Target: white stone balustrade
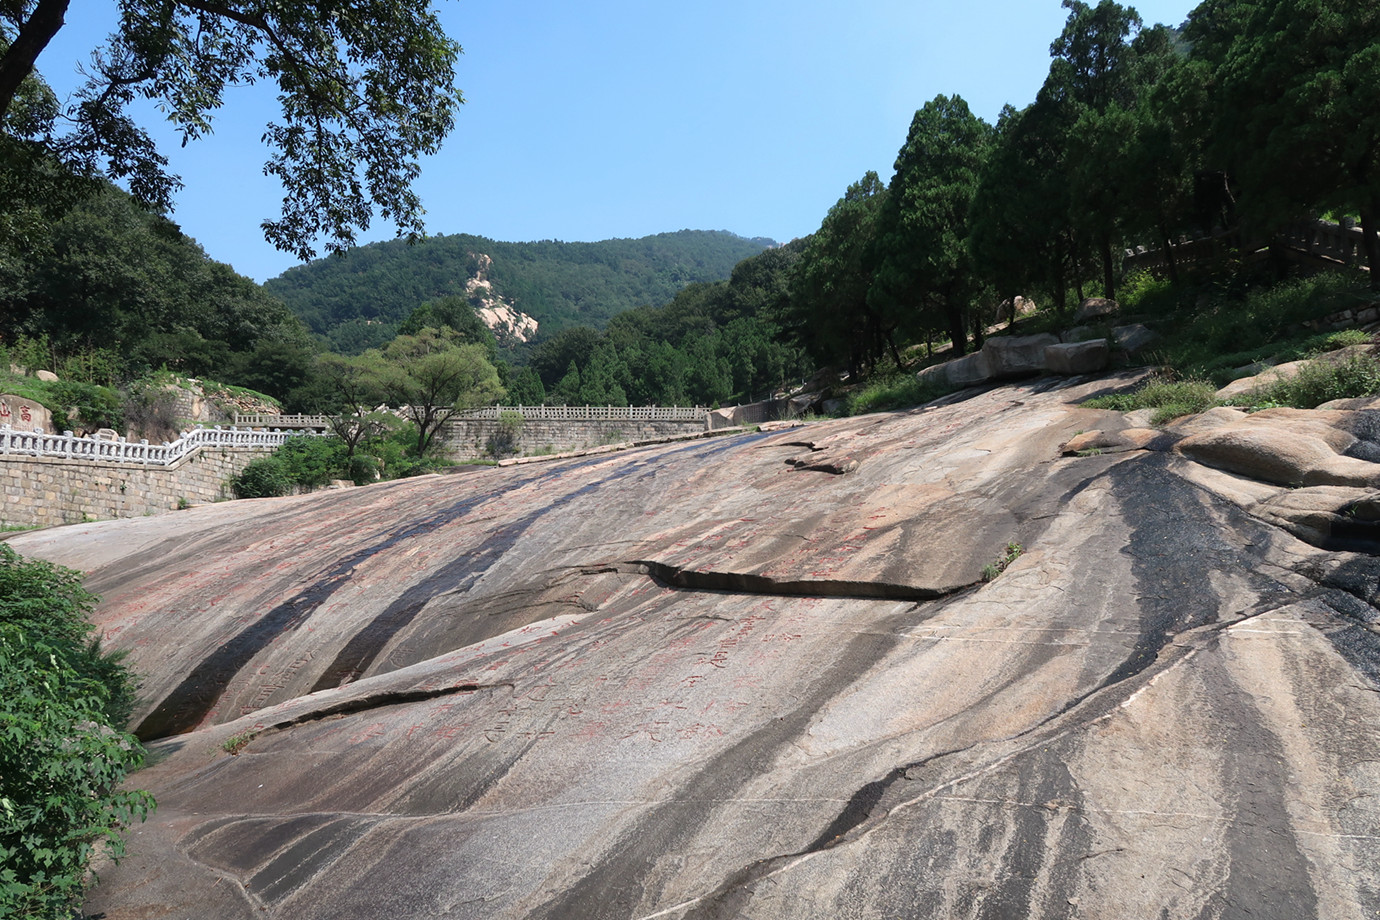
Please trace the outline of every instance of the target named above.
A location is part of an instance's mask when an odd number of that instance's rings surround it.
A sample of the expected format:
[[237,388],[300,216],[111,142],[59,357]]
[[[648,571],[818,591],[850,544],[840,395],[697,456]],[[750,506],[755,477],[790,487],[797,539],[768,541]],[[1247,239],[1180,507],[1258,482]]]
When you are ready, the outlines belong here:
[[269,430],[233,427],[227,430],[219,427],[192,429],[173,442],[154,445],[142,440],[136,443],[124,439],[110,440],[93,437],[78,437],[67,431],[60,435],[34,431],[17,431],[4,425],[0,430],[0,458],[15,457],[41,457],[135,464],[146,466],[169,466],[205,447],[240,448],[267,448],[280,446],[289,438],[297,436],[322,436],[321,432],[310,430]]

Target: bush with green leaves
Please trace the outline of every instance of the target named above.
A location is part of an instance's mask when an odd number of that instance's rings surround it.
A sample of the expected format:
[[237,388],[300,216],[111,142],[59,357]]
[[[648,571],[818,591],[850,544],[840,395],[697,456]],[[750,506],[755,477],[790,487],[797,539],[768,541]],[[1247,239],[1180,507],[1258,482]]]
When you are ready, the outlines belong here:
[[346,445],[337,438],[309,436],[291,437],[271,455],[251,461],[242,472],[231,480],[232,490],[237,498],[255,498],[283,496],[299,490],[307,491],[321,487],[334,479],[355,477],[349,468]]
[[231,480],[231,487],[235,497],[240,499],[274,497],[286,495],[292,491],[293,485],[285,463],[275,454],[253,460],[236,476]]
[[287,478],[292,485],[307,490],[318,488],[335,479],[343,478],[346,471],[346,446],[340,439],[332,437],[301,436],[288,439],[273,455],[282,462]]
[[1202,291],[1197,298],[1183,297],[1187,305],[1167,343],[1159,349],[1159,357],[1185,374],[1209,375],[1271,356],[1282,361],[1302,356],[1309,338],[1291,333],[1305,323],[1344,309],[1362,307],[1374,298],[1359,273],[1329,272],[1248,290]]
[[1277,380],[1247,394],[1236,402],[1256,408],[1279,406],[1310,409],[1332,400],[1375,396],[1380,395],[1380,360],[1366,352],[1352,352],[1337,360],[1317,359],[1302,366],[1294,376]]
[[501,458],[517,452],[524,424],[524,417],[519,411],[503,410],[500,414],[496,428],[487,441],[486,451],[492,458]]
[[68,380],[62,380],[50,385],[51,400],[47,403],[50,409],[63,414],[76,409],[75,423],[86,429],[121,429],[124,425],[122,400],[118,391],[110,387]]
[[99,847],[114,859],[123,852],[122,828],[147,816],[154,800],[144,791],[120,791],[122,780],[142,764],[143,750],[136,739],[118,729],[128,717],[134,692],[133,680],[117,655],[103,654],[86,618],[97,600],[82,587],[78,572],[42,561],[22,559],[10,546],[0,544],[0,917],[51,918],[71,916],[90,884],[89,862]]
[[1148,271],[1138,270],[1130,273],[1122,283],[1118,292],[1118,302],[1124,313],[1161,312],[1174,306],[1176,294],[1173,285],[1168,280],[1158,279]]

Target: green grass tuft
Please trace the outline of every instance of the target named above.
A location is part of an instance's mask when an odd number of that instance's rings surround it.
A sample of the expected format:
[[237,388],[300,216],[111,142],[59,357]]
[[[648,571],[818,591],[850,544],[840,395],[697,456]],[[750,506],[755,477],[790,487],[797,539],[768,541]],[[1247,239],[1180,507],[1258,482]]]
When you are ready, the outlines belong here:
[[946,383],[942,383],[932,377],[921,379],[912,374],[905,373],[873,381],[864,390],[851,396],[848,401],[848,416],[909,408],[929,402],[954,391]]
[[1333,362],[1325,359],[1312,361],[1300,368],[1299,373],[1289,378],[1277,380],[1234,400],[1236,404],[1258,409],[1280,406],[1310,409],[1332,400],[1375,396],[1380,395],[1380,361],[1370,354],[1353,353]]
[[1156,409],[1151,424],[1161,425],[1179,417],[1204,411],[1220,404],[1215,395],[1216,389],[1210,382],[1202,380],[1172,380],[1156,376],[1132,392],[1107,395],[1086,400],[1082,405],[1091,408],[1109,409],[1123,412],[1144,409]]

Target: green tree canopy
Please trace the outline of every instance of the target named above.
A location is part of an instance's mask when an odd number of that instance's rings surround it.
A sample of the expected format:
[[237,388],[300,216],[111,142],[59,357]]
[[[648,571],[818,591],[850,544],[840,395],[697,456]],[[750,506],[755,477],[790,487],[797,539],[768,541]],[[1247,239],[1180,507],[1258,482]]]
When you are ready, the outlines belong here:
[[1189,35],[1200,40],[1194,55],[1214,65],[1218,94],[1211,129],[1213,153],[1229,165],[1242,189],[1241,207],[1262,229],[1273,230],[1294,219],[1322,210],[1352,211],[1360,215],[1373,285],[1380,287],[1380,112],[1380,6],[1352,0],[1270,0],[1250,3],[1213,0],[1193,12]]
[[486,349],[492,362],[496,354],[497,344],[493,333],[480,318],[473,307],[465,298],[453,295],[421,303],[398,328],[398,333],[404,335],[415,335],[423,328],[449,328],[455,332],[458,341],[481,345]]
[[142,99],[154,102],[187,142],[209,132],[228,87],[259,81],[275,85],[282,110],[263,132],[270,154],[264,169],[286,188],[281,215],[262,224],[267,240],[305,260],[313,255],[320,237],[331,251],[349,247],[376,211],[406,234],[420,234],[422,208],[412,186],[421,156],[435,153],[451,128],[462,97],[452,84],[459,46],[445,35],[427,0],[311,4],[206,0],[120,0],[120,25],[94,53],[88,79],[67,119],[44,119],[41,101],[27,82],[46,46],[63,27],[70,0],[7,0],[0,5],[0,126],[6,137],[27,139],[77,175],[105,174],[125,183],[142,204],[166,211],[178,184],[149,135],[128,112]]
[[892,329],[905,325],[913,329],[946,328],[957,354],[965,353],[964,315],[974,293],[974,268],[968,243],[968,213],[993,130],[971,112],[962,97],[940,95],[916,112],[906,142],[898,155],[876,237],[877,269],[866,299],[889,336]]
[[416,452],[419,457],[426,454],[440,428],[455,414],[469,408],[495,403],[504,395],[496,372],[482,345],[457,343],[455,336],[443,330],[424,328],[416,336],[399,336],[381,353],[367,353],[365,360],[378,376],[383,389],[394,406],[404,408],[417,430]]
[[846,364],[855,374],[871,366],[880,355],[883,338],[880,323],[868,306],[867,294],[872,280],[873,239],[887,191],[875,171],[870,171],[850,187],[826,215],[819,229],[810,237],[792,276],[787,323],[797,340],[818,364]]

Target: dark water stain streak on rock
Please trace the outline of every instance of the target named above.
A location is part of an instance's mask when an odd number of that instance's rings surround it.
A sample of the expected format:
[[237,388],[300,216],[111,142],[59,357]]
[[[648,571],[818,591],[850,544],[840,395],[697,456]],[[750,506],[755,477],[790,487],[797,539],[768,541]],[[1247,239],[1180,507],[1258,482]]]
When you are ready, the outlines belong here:
[[[655,900],[657,892],[648,890],[658,857],[680,851],[712,817],[712,809],[705,808],[703,802],[721,800],[762,773],[789,740],[801,733],[829,700],[842,692],[857,678],[896,645],[896,635],[865,633],[855,634],[832,664],[819,673],[811,688],[794,708],[710,759],[679,787],[671,800],[658,805],[639,818],[611,846],[613,853],[602,859],[557,896],[529,912],[530,920],[564,920],[573,916],[589,920],[627,920],[645,899]],[[897,620],[915,616],[910,612],[892,617]]]

